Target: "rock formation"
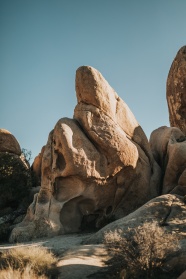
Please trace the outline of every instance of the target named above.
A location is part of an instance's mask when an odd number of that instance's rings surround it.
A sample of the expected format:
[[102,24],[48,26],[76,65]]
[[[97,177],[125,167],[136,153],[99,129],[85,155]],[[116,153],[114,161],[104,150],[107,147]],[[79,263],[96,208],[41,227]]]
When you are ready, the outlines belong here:
[[41,188],[39,194],[36,194],[33,202],[28,209],[27,215],[22,223],[17,226],[12,232],[10,241],[19,241],[28,240],[32,238],[79,231],[83,223],[86,227],[92,222],[98,228],[103,226],[111,218],[119,218],[125,216],[152,198],[158,195],[159,189],[160,170],[152,155],[146,136],[127,105],[119,97],[99,72],[92,67],[84,66],[78,69],[76,75],[76,90],[78,103],[75,109],[73,119],[63,118],[59,120],[50,134],[42,156],[41,171]]
[[144,224],[144,223],[155,222],[166,230],[170,232],[176,232],[180,239],[185,236],[186,222],[185,224],[186,213],[186,209],[185,198],[183,197],[172,194],[168,194],[166,195],[162,195],[151,200],[138,209],[132,213],[125,217],[115,221],[107,225],[103,228],[90,237],[86,242],[88,244],[98,244],[104,242],[104,237],[105,233],[110,231],[114,232],[115,230],[121,235],[125,234],[128,228],[132,228],[134,229]]
[[183,46],[178,52],[173,62],[168,75],[167,84],[167,101],[169,110],[169,114],[170,124],[173,127],[178,127],[185,135],[186,133],[186,46]]
[[21,155],[21,149],[19,144],[15,137],[7,130],[3,129],[0,129],[0,152],[5,152],[12,153],[19,156]]
[[173,127],[168,127],[164,126],[159,128],[152,132],[150,139],[150,144],[152,152],[156,161],[162,169],[162,181],[161,185],[160,194],[175,193],[182,195],[186,195],[186,138],[179,128]]

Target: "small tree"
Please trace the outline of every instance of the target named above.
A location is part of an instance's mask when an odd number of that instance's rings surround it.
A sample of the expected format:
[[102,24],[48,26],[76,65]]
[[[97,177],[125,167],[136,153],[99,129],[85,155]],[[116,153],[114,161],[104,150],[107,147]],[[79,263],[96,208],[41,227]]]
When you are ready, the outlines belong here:
[[32,158],[32,154],[31,150],[28,150],[24,148],[22,148],[21,151],[22,154],[26,160],[27,162],[28,160],[29,164]]
[[163,273],[161,269],[164,261],[166,257],[170,251],[175,251],[178,247],[178,241],[175,235],[170,233],[165,232],[163,228],[159,226],[156,222],[147,222],[135,229],[130,229],[122,236],[121,231],[109,232],[105,233],[105,242],[108,246],[110,250],[114,252],[112,263],[116,268],[122,270],[126,270],[125,274],[125,278],[153,278],[157,278],[157,274]]

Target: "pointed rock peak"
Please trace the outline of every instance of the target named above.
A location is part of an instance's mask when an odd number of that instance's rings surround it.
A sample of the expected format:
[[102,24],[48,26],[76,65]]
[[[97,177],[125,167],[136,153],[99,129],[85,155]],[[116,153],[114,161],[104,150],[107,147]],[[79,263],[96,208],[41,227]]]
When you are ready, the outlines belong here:
[[178,55],[181,56],[179,55],[184,56],[186,57],[186,45],[184,45],[184,46],[180,48],[177,54],[178,57]]
[[116,110],[116,105],[117,101],[119,98],[115,91],[114,90],[108,83],[99,71],[89,66],[82,66],[76,70],[76,91],[78,103],[82,102],[97,107],[113,117],[115,116]]

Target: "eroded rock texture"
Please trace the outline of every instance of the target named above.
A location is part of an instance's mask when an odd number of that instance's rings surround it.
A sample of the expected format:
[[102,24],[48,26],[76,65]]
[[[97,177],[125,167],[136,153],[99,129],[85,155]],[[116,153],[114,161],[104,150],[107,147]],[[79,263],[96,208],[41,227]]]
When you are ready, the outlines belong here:
[[152,132],[150,139],[150,143],[151,149],[155,159],[161,168],[162,170],[162,187],[159,194],[176,193],[180,195],[186,195],[186,138],[179,128],[173,127],[168,127],[164,126],[159,128]]
[[81,231],[82,226],[88,227],[92,223],[98,228],[107,223],[109,219],[122,217],[133,211],[158,193],[160,170],[153,158],[146,136],[128,107],[119,97],[99,72],[91,67],[82,66],[78,69],[76,75],[76,90],[78,103],[75,109],[73,119],[63,118],[59,120],[50,134],[42,156],[41,173],[41,188],[39,194],[35,196],[33,203],[29,207],[26,218],[11,234],[10,241],[18,241],[27,240],[35,237]]
[[186,133],[186,46],[183,46],[178,52],[174,60],[170,69],[167,81],[167,100],[169,111],[169,115],[170,125],[173,127],[178,127],[185,135]]

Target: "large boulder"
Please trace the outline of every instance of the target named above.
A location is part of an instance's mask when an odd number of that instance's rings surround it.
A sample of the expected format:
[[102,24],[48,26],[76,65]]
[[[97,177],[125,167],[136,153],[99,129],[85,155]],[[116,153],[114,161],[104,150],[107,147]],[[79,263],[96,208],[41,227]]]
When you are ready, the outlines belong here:
[[186,46],[183,46],[178,52],[172,64],[168,75],[167,82],[167,101],[169,110],[169,114],[170,124],[173,127],[178,127],[185,135],[186,133]]
[[143,225],[145,223],[151,223],[155,222],[169,232],[175,232],[180,239],[185,238],[186,225],[185,221],[186,215],[186,209],[185,198],[181,196],[172,194],[166,194],[168,195],[163,195],[155,198],[151,200],[135,211],[131,213],[127,216],[113,222],[107,225],[86,240],[86,244],[97,244],[104,243],[105,233],[112,231],[111,232],[117,231],[122,237],[130,228],[134,230],[138,227]]
[[21,155],[21,149],[19,144],[17,140],[8,130],[4,129],[0,129],[0,152],[6,152],[15,154],[19,156]]
[[186,195],[186,137],[180,129],[175,127],[169,127],[163,126],[153,131],[150,137],[150,143],[151,149],[155,159],[160,166],[162,170],[162,186],[159,194],[176,193],[180,195]]
[[102,226],[113,218],[120,218],[130,213],[158,194],[160,170],[152,155],[147,138],[129,108],[97,70],[91,67],[83,66],[78,69],[76,75],[76,90],[78,103],[75,109],[73,119],[63,118],[59,120],[50,134],[42,156],[41,173],[41,187],[40,191],[29,208],[25,219],[11,234],[10,241],[20,241],[36,237],[80,231],[83,226],[93,225],[98,228]]

